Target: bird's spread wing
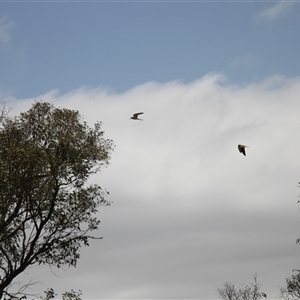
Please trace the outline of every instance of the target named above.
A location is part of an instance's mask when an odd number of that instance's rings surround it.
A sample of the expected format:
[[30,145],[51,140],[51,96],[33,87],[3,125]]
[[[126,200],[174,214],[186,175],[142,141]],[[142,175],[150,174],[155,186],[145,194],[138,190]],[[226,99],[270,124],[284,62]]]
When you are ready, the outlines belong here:
[[142,112],[138,112],[140,113],[134,113],[133,115],[134,117],[138,117],[140,115],[144,113]]

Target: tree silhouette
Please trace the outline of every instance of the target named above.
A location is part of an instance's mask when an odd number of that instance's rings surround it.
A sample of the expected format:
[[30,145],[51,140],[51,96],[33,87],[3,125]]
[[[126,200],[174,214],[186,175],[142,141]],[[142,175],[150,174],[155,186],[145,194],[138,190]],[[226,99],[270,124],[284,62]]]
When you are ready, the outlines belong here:
[[229,282],[225,282],[221,288],[217,288],[217,292],[219,296],[220,299],[227,300],[255,300],[263,298],[266,298],[266,294],[262,292],[259,291],[261,286],[262,285],[258,283],[257,279],[257,275],[256,274],[252,277],[254,277],[254,283],[249,283],[251,284],[243,286],[245,285],[236,286],[233,284]]
[[280,297],[287,300],[290,299],[299,299],[300,297],[300,270],[296,269],[292,271],[296,273],[294,273],[294,274],[288,278],[286,278],[286,286],[280,288]]

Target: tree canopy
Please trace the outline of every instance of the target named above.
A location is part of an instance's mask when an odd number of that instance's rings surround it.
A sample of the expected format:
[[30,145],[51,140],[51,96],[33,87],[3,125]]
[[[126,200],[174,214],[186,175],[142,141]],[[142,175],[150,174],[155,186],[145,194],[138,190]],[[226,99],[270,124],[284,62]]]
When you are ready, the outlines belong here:
[[90,176],[109,164],[110,156],[114,146],[112,140],[104,139],[104,133],[101,129],[101,122],[97,122],[91,129],[77,111],[61,108],[56,108],[51,104],[44,102],[35,102],[29,110],[13,118],[2,113],[0,121],[0,299],[6,294],[13,280],[29,266],[35,264],[46,264],[59,267],[63,265],[75,266],[80,256],[80,249],[82,245],[89,246],[89,238],[95,238],[92,234],[98,227],[100,221],[96,216],[100,205],[109,205],[107,198],[108,192],[97,185],[89,184],[88,180]]
[[250,285],[244,285],[236,286],[233,284],[229,282],[225,282],[221,288],[217,288],[217,292],[220,299],[227,300],[255,300],[263,298],[266,298],[267,296],[264,292],[260,292],[260,290],[261,284],[258,282],[256,273],[255,275],[254,273],[254,282],[249,284]]
[[298,269],[294,269],[293,272],[295,272],[294,274],[287,278],[286,279],[286,286],[280,288],[280,295],[282,298],[287,300],[292,299],[300,299],[300,270]]

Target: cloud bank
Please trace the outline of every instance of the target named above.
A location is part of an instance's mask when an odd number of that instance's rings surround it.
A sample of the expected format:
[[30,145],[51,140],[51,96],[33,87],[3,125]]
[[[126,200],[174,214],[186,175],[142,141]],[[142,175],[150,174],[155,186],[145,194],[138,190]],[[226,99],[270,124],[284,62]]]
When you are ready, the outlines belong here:
[[[53,276],[47,269],[42,276],[39,268],[31,270],[30,276],[37,276],[43,283],[41,290],[51,285],[57,292],[80,288],[85,299],[184,299],[206,299],[217,298],[216,289],[226,281],[231,281],[237,284],[250,282],[254,273],[258,273],[258,279],[263,285],[262,289],[271,298],[279,294],[279,287],[298,265],[299,247],[294,243],[299,234],[299,217],[297,199],[300,164],[299,160],[300,146],[299,138],[300,118],[300,78],[287,78],[277,75],[255,83],[243,86],[230,83],[223,74],[210,74],[189,84],[178,81],[163,83],[150,82],[118,94],[100,87],[95,89],[83,88],[62,95],[56,90],[32,99],[7,99],[15,114],[28,109],[35,100],[49,101],[58,106],[79,110],[91,125],[98,120],[102,121],[106,137],[114,140],[116,147],[110,167],[91,179],[109,190],[113,206],[100,209],[99,216],[102,222],[100,234],[105,238],[82,251],[82,258],[77,268],[66,271],[55,271],[60,277]],[[144,111],[143,121],[128,120],[133,112]],[[249,145],[246,158],[236,148],[239,143]]]

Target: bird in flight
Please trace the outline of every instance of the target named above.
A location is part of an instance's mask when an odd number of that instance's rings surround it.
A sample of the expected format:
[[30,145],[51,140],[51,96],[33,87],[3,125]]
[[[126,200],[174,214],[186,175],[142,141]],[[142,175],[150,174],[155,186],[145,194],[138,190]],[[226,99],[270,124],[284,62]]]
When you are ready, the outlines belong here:
[[239,152],[243,154],[245,157],[246,155],[245,148],[250,146],[247,146],[239,144],[238,147]]
[[267,295],[263,292],[262,291],[261,295],[266,298],[267,298]]
[[144,113],[142,112],[138,112],[140,113],[134,113],[132,117],[130,119],[137,120],[141,120],[143,119],[139,119],[138,116]]

